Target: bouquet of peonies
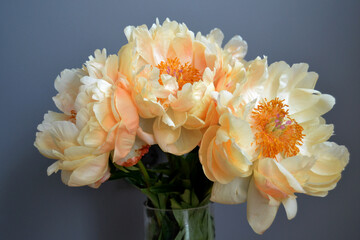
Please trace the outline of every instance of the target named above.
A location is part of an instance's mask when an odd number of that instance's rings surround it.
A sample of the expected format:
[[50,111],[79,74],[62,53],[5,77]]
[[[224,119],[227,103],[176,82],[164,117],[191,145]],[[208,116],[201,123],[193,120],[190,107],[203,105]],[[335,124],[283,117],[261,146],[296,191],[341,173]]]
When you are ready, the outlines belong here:
[[[161,26],[158,21],[149,29],[144,25],[137,27],[129,26],[124,29],[128,43],[121,48],[117,55],[107,55],[106,50],[97,50],[80,69],[65,70],[55,79],[55,87],[58,93],[53,99],[61,113],[48,111],[38,129],[35,145],[44,156],[58,160],[47,169],[48,176],[61,170],[61,179],[68,186],[90,186],[96,188],[108,180],[123,178],[146,194],[149,206],[162,209],[185,209],[206,205],[210,201],[227,204],[237,204],[247,202],[247,216],[249,223],[255,232],[261,234],[271,225],[280,205],[284,206],[288,219],[294,218],[297,211],[296,192],[322,197],[335,187],[350,157],[347,148],[328,141],[333,133],[334,126],[326,123],[322,115],[329,111],[335,103],[335,99],[314,89],[318,75],[308,71],[308,65],[303,63],[290,66],[284,62],[277,62],[268,66],[267,57],[246,61],[247,43],[239,36],[234,37],[222,48],[223,33],[217,28],[205,36],[200,33],[195,34],[182,24],[166,19]],[[180,230],[159,221],[163,216],[155,216],[163,228],[160,234],[165,240],[168,232]],[[210,239],[204,229],[195,239]],[[160,157],[158,152],[163,152],[167,159]]]

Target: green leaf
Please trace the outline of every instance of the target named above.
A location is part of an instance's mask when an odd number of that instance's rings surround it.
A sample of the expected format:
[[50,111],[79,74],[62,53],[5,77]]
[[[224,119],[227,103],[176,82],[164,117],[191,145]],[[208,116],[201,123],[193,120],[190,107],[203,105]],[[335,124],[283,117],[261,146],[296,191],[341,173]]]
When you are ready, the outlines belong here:
[[173,185],[174,184],[159,184],[161,185],[153,186],[149,188],[150,190],[151,191],[155,193],[168,193],[177,192],[182,189],[181,187]]
[[171,204],[171,208],[174,209],[181,209],[181,205],[173,198],[171,199],[170,200]]
[[139,190],[146,195],[151,202],[155,208],[160,208],[159,200],[158,199],[157,195],[153,193],[146,188],[141,189]]
[[194,190],[195,189],[192,189],[191,196],[191,205],[195,207],[199,205],[199,201]]
[[191,193],[189,189],[186,189],[182,195],[181,194],[181,199],[186,203],[190,205],[191,205]]

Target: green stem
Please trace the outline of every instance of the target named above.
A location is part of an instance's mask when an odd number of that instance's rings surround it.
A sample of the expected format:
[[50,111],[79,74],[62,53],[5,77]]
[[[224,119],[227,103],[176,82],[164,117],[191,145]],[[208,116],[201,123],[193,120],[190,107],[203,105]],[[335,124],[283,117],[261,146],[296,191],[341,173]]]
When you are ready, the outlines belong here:
[[[140,170],[144,177],[145,182],[150,193],[150,178],[148,173],[144,165],[141,160],[139,160],[138,165]],[[155,212],[156,219],[159,226],[161,226],[160,216],[159,216],[157,212]],[[157,193],[156,196],[157,200],[159,203],[159,199]],[[157,205],[159,205],[158,203]]]
[[137,163],[142,174],[143,174],[145,182],[148,188],[150,187],[150,178],[148,173],[146,169],[141,160],[140,159],[138,163]]

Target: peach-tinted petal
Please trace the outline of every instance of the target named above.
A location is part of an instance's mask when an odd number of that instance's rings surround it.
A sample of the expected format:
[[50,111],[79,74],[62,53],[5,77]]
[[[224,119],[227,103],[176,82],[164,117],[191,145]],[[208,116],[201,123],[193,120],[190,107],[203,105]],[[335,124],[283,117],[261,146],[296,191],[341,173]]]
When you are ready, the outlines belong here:
[[119,60],[117,55],[110,55],[106,60],[104,69],[103,70],[103,75],[105,76],[102,78],[110,83],[115,83],[117,80],[119,76],[118,72]]
[[115,93],[116,109],[120,116],[121,116],[121,120],[129,131],[134,133],[137,129],[139,124],[139,117],[135,106],[134,105],[130,96],[125,90],[121,88],[117,88]]
[[[210,144],[212,144],[213,140],[216,135],[216,131],[218,130],[219,126],[212,126],[208,128],[206,132],[205,132],[200,145],[199,154],[199,158],[203,168],[205,174],[209,180],[214,181],[215,181],[215,178],[211,172],[211,170],[209,169],[207,157],[208,157],[209,148]],[[212,157],[212,151],[210,156]]]
[[198,69],[200,72],[201,73],[204,71],[207,66],[204,52],[206,48],[202,43],[198,42],[194,42],[193,45],[194,52],[193,53],[193,61],[192,63],[196,69]]
[[179,58],[182,64],[189,62],[191,62],[193,55],[192,57],[193,51],[192,44],[192,40],[189,34],[181,37],[177,37],[173,40],[172,45],[171,45],[175,52],[177,58],[178,57]]
[[114,154],[113,157],[113,162],[116,162],[125,157],[130,151],[133,146],[134,142],[135,142],[136,132],[130,132],[124,122],[121,122],[117,130],[115,142]]

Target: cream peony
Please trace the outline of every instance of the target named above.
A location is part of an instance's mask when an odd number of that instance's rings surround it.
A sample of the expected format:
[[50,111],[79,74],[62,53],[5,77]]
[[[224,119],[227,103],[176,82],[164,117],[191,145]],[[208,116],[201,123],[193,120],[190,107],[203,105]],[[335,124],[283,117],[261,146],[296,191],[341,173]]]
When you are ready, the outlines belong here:
[[313,89],[317,79],[317,73],[307,72],[308,66],[304,64],[296,64],[291,67],[283,62],[274,63],[269,68],[265,59],[258,58],[253,61],[245,64],[246,73],[238,78],[234,92],[222,91],[213,94],[217,104],[217,110],[220,115],[219,126],[211,126],[204,135],[199,152],[200,159],[206,176],[214,182],[212,194],[212,201],[229,204],[241,203],[247,201],[248,220],[255,232],[261,234],[271,225],[276,215],[279,205],[283,203],[289,220],[296,216],[297,209],[295,193],[304,193],[317,196],[325,196],[329,190],[334,188],[349,158],[349,154],[346,148],[327,141],[333,132],[333,125],[327,125],[321,115],[329,111],[335,103],[334,98],[329,95],[323,94]]
[[74,105],[78,105],[77,96],[81,83],[81,79],[87,73],[81,70],[64,70],[55,82],[55,86],[59,93],[54,99],[57,106],[63,113],[50,112],[45,114],[43,123],[38,126],[39,131],[36,135],[35,145],[44,156],[58,160],[48,168],[48,175],[62,169],[62,180],[66,185],[73,186],[79,186],[88,185],[97,186],[102,180],[106,180],[109,171],[108,166],[109,152],[105,152],[101,154],[96,152],[97,147],[101,145],[101,141],[106,138],[106,132],[101,129],[100,125],[93,121],[87,123],[90,117],[88,108],[77,109]]
[[[158,21],[149,30],[145,25],[137,27],[130,26],[125,29],[125,33],[129,42],[119,52],[120,65],[124,62],[123,68],[128,70],[124,74],[129,81],[132,91],[132,95],[141,117],[148,125],[152,124],[152,131],[156,141],[163,151],[178,155],[186,154],[199,144],[202,137],[201,129],[217,122],[215,107],[212,102],[210,93],[215,90],[215,83],[225,74],[222,69],[224,52],[221,48],[223,33],[217,29],[212,30],[206,37],[199,33],[195,36],[185,25],[166,19],[161,26]],[[247,44],[238,36],[232,39],[225,47],[228,58],[235,59],[243,57],[247,49]]]
[[[111,151],[113,161],[120,165],[127,166],[134,165],[147,152],[148,144],[154,141],[139,128],[139,117],[136,108],[119,72],[118,56],[114,55],[107,57],[105,49],[95,51],[95,57],[91,56],[85,64],[84,69],[64,70],[55,81],[55,87],[59,93],[54,98],[55,105],[64,113],[49,112],[45,115],[43,123],[39,125],[35,145],[44,156],[59,160],[48,168],[48,175],[62,169],[62,181],[69,186],[79,186],[88,185],[97,187],[110,177],[108,165],[109,157]],[[147,139],[146,143],[141,139]],[[142,138],[137,136],[145,136]]]

